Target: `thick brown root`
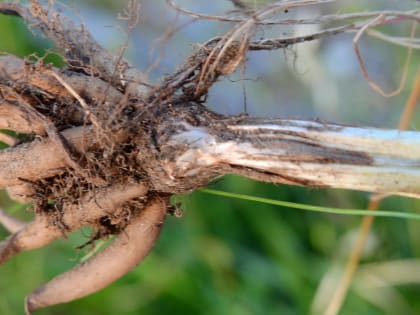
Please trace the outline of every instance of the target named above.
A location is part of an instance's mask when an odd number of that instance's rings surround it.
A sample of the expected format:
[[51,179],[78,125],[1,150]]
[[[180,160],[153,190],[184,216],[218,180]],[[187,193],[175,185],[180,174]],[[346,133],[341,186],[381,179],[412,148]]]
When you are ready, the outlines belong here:
[[[54,176],[54,171],[48,174],[48,170],[54,169],[58,173],[67,166],[66,157],[65,153],[61,151],[51,139],[44,139],[40,141],[36,140],[30,143],[25,143],[18,146],[0,151],[0,188],[22,184],[21,178],[28,180],[36,180],[40,177]],[[89,128],[77,127],[66,130],[61,134],[80,152],[86,151],[86,143],[92,142],[95,133]],[[54,151],[54,154],[49,153]]]
[[146,256],[151,250],[160,233],[166,214],[166,201],[159,199],[155,199],[147,206],[142,211],[106,249],[99,253],[91,259],[56,277],[46,284],[36,289],[34,292],[27,296],[25,308],[28,315],[34,311],[41,308],[57,304],[65,303],[91,294],[107,286],[137,266]]
[[[15,86],[18,90],[23,87],[30,88],[36,88],[46,93],[60,97],[72,97],[71,93],[54,77],[53,72],[61,78],[74,89],[76,93],[81,94],[86,98],[90,100],[99,100],[108,102],[114,105],[119,103],[123,97],[121,93],[106,82],[98,78],[77,73],[67,73],[59,69],[48,66],[41,66],[29,63],[14,56],[9,55],[5,56],[0,56],[0,67],[2,71],[0,73],[0,81],[3,82],[13,81]],[[36,66],[36,71],[30,68]]]
[[18,133],[26,133],[28,134],[33,133],[41,135],[45,134],[45,127],[40,121],[35,119],[29,115],[23,108],[9,103],[0,95],[0,129],[7,129],[12,130]]
[[20,252],[37,248],[44,246],[56,239],[62,237],[64,232],[70,232],[76,230],[85,225],[89,224],[93,224],[100,218],[111,214],[124,203],[134,198],[143,196],[148,192],[146,184],[136,183],[130,183],[123,185],[115,185],[89,194],[82,199],[79,205],[71,205],[64,208],[63,215],[55,225],[47,216],[38,215],[34,221],[28,224],[23,228],[0,243],[0,264],[6,261]]
[[[23,184],[21,179],[34,181],[43,178],[53,176],[63,171],[64,168],[68,166],[67,155],[52,139],[44,139],[22,144],[12,148],[5,149],[0,151],[0,188]],[[96,137],[95,132],[90,126],[85,127],[77,127],[64,130],[61,134],[77,152],[84,153],[94,145]],[[123,132],[118,134],[114,134],[116,141],[123,141],[127,138]]]

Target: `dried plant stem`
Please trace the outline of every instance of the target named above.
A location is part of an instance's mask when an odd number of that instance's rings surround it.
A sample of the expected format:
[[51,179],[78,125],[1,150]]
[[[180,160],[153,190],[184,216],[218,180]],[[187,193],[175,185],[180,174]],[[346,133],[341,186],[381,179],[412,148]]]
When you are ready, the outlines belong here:
[[399,128],[400,130],[404,130],[408,129],[410,122],[412,116],[417,103],[420,98],[420,67],[419,67],[414,84],[403,113],[400,120],[399,124]]
[[[420,173],[418,166],[420,159],[420,137],[417,131],[401,131],[345,126],[314,121],[275,119],[248,119],[239,124],[229,125],[225,122],[216,120],[207,128],[190,126],[187,121],[177,120],[176,124],[184,125],[185,129],[172,134],[166,140],[161,139],[161,156],[159,169],[165,170],[166,176],[162,172],[160,179],[165,186],[172,187],[184,182],[197,187],[203,184],[197,181],[197,174],[202,174],[203,180],[208,181],[218,174],[235,173],[266,181],[320,187],[333,187],[412,196],[419,196],[420,182]],[[54,141],[44,139],[0,151],[0,187],[18,185],[22,183],[21,179],[34,180],[52,176],[61,172],[69,165],[65,155]],[[83,153],[96,144],[97,139],[93,130],[86,127],[77,127],[62,132],[63,136],[76,151]],[[169,120],[162,125],[163,130],[174,130]],[[126,133],[117,136],[124,142]],[[137,157],[141,161],[143,154]],[[54,156],[48,152],[55,152]],[[226,139],[226,134],[231,135]]]
[[[358,235],[352,251],[350,256],[347,262],[345,269],[338,286],[335,290],[328,306],[324,314],[325,315],[334,315],[338,314],[353,278],[360,260],[366,240],[373,222],[374,218],[373,216],[365,216],[360,227]],[[373,211],[377,209],[379,205],[381,198],[374,198],[375,194],[370,200],[369,204],[367,209]]]
[[[210,130],[185,125],[186,130],[172,137],[168,144],[171,152],[183,149],[165,168],[171,170],[169,175],[176,178],[187,178],[218,166],[219,174],[235,173],[266,181],[320,187],[348,188],[383,193],[419,196],[420,182],[418,166],[420,159],[420,150],[416,148],[420,139],[415,131],[387,131],[335,125],[321,122],[298,120],[265,119],[255,120],[250,119],[239,124],[227,126],[231,137],[241,141],[220,138],[224,131]],[[184,150],[187,143],[188,149]]]

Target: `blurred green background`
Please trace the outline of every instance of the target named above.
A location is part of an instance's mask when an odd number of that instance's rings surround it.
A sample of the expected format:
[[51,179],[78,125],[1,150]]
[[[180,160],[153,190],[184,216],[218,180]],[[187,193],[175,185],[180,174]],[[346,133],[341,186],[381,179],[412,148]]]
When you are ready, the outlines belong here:
[[[174,314],[233,315],[262,314],[321,314],[349,254],[361,221],[360,217],[319,214],[214,196],[196,192],[189,195],[173,197],[175,202],[180,202],[184,213],[182,218],[169,217],[161,237],[154,250],[140,266],[104,290],[83,299],[37,312],[42,315],[64,314],[95,315]],[[248,113],[255,116],[314,117],[341,122],[386,127],[396,126],[420,62],[420,56],[415,53],[410,65],[406,87],[397,97],[386,99],[373,92],[362,78],[351,44],[352,35],[342,35],[322,41],[272,53],[253,53],[249,55],[245,83],[239,81],[239,75],[227,79],[213,87],[208,104],[216,111],[227,113],[240,113],[244,107],[243,87],[246,89]],[[375,220],[360,267],[340,314],[420,314],[420,222],[380,218]],[[125,56],[143,70],[148,69],[153,81],[172,70],[186,58],[194,43],[202,42],[227,30],[229,25],[201,21],[183,28],[165,43],[155,41],[175,24],[182,24],[187,18],[178,16],[161,1],[143,1],[140,24],[130,36],[130,46]],[[0,267],[0,315],[23,314],[23,297],[41,284],[77,264],[86,253],[74,249],[86,240],[82,232],[78,232],[45,248],[21,254]],[[365,193],[334,190],[319,190],[260,183],[232,175],[215,180],[209,187],[226,191],[317,205],[362,209],[367,206],[369,195]],[[116,17],[126,1],[68,1],[74,16],[81,16],[96,38],[107,48],[116,51],[123,41]],[[388,90],[397,86],[406,54],[406,50],[370,39],[362,39],[361,48],[373,78]],[[41,55],[53,47],[48,41],[29,32],[18,18],[0,16],[0,51],[24,57],[35,52]],[[329,6],[287,13],[295,16],[378,9],[413,9],[416,1],[399,1],[339,1]],[[220,13],[233,8],[228,1],[184,1],[177,2],[199,12]],[[398,211],[420,212],[420,202],[414,199],[393,197],[385,199],[380,208]],[[0,191],[0,206],[22,219],[29,220],[31,216],[22,205],[9,200],[5,192]],[[257,35],[268,37],[302,30],[273,28],[258,30]],[[388,27],[391,32],[404,35],[408,33],[409,23]],[[52,54],[48,60],[60,66],[60,59]],[[416,114],[411,127],[415,130],[420,118]],[[6,231],[0,227],[0,239],[7,236]],[[149,69],[159,57],[161,63]]]

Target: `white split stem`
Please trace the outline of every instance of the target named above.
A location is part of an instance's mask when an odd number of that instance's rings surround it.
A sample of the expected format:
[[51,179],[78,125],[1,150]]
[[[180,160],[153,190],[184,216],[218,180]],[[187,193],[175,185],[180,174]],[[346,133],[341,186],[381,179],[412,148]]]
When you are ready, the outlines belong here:
[[181,143],[188,148],[171,163],[172,176],[177,177],[195,176],[200,173],[200,169],[211,167],[223,168],[223,164],[235,169],[245,169],[265,176],[266,180],[320,187],[329,187],[420,197],[420,132],[391,130],[346,126],[316,121],[274,119],[254,120],[236,125],[228,125],[224,131],[216,131],[200,127],[195,127],[185,124],[185,130],[170,139],[175,146]]

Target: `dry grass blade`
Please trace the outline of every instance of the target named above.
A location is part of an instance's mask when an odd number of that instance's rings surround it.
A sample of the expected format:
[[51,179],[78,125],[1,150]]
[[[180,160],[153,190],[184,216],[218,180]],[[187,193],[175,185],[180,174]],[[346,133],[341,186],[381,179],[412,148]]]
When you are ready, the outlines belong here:
[[90,121],[98,130],[98,131],[102,130],[102,128],[96,116],[91,112],[90,108],[82,97],[64,80],[55,72],[50,70],[47,73],[54,77],[59,83],[63,85],[63,86],[73,97],[77,99],[77,100],[85,111],[86,119]]
[[[336,315],[340,310],[359,264],[362,252],[368,235],[374,220],[373,215],[364,217],[356,240],[349,258],[348,259],[344,272],[337,287],[334,291],[333,295],[326,309],[325,315]],[[410,119],[414,111],[417,102],[420,98],[420,67],[419,67],[416,78],[411,91],[410,95],[399,123],[399,129],[403,130],[408,128]],[[375,194],[371,196],[367,209],[373,211],[377,209],[383,196]]]
[[[363,220],[359,230],[358,236],[356,240],[352,251],[348,259],[345,267],[344,272],[341,277],[340,282],[338,286],[334,291],[331,297],[330,296],[330,301],[323,315],[337,315],[342,305],[347,293],[349,287],[352,281],[362,254],[363,249],[365,244],[371,227],[373,222],[374,218],[373,216],[365,216]],[[378,199],[372,196],[369,203],[367,209],[373,211],[378,208],[382,196],[378,196]]]
[[411,118],[412,117],[418,101],[420,98],[420,66],[417,72],[415,81],[413,85],[412,92],[411,92],[404,110],[399,123],[399,128],[400,130],[404,130],[408,129],[410,124]]

